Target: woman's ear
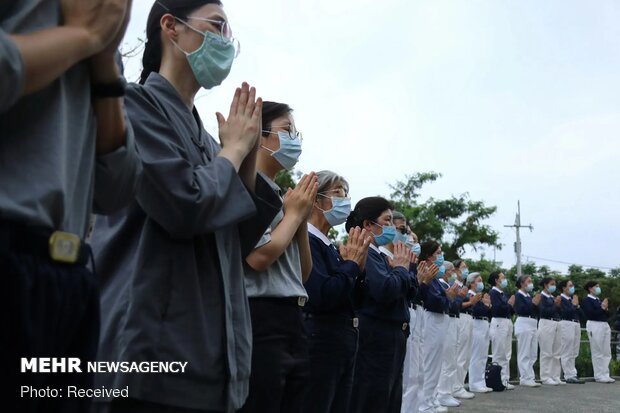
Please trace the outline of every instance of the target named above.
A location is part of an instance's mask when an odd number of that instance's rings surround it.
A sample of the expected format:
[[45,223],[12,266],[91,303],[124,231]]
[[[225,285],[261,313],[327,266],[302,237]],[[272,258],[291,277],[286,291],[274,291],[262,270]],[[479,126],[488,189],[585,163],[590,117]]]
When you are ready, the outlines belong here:
[[176,30],[176,26],[177,21],[171,14],[167,13],[162,16],[160,20],[160,27],[165,36],[174,41],[177,41],[178,35],[178,31]]

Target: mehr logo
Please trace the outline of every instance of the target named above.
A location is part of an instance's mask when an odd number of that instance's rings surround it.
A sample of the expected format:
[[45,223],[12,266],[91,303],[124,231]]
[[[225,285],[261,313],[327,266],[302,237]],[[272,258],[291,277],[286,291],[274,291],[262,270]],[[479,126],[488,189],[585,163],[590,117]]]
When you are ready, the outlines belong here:
[[39,373],[70,373],[77,372],[81,374],[82,370],[80,367],[81,362],[79,358],[33,358],[29,359],[25,358],[21,358],[21,372],[24,373],[28,372]]

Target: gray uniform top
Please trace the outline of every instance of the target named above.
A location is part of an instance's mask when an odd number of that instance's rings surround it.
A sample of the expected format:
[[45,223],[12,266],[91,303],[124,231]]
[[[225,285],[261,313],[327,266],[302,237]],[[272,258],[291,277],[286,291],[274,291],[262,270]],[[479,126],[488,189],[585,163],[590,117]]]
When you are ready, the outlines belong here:
[[91,210],[101,213],[113,212],[131,201],[139,165],[134,149],[132,130],[127,122],[126,145],[109,154],[102,156],[95,156],[96,125],[91,104],[89,68],[86,62],[76,64],[60,77],[38,92],[19,98],[24,85],[24,68],[20,52],[7,34],[28,33],[57,26],[60,22],[59,1],[21,0],[1,3],[0,8],[0,219],[16,220],[33,225],[63,230],[85,236]]
[[[252,298],[259,297],[308,297],[307,293],[303,285],[302,276],[299,247],[297,240],[293,239],[278,259],[264,272],[257,272],[246,264],[246,272],[245,283],[248,297]],[[280,210],[254,248],[259,248],[271,241],[271,233],[283,219],[284,215],[283,210]],[[259,172],[279,195],[280,190],[277,184],[263,174]]]
[[151,73],[144,86],[130,84],[126,98],[127,113],[132,121],[143,172],[135,200],[124,212],[108,217],[97,217],[93,234],[93,244],[101,287],[102,326],[99,360],[137,361],[188,361],[185,374],[99,374],[95,376],[96,385],[111,388],[129,387],[130,397],[184,408],[233,411],[243,405],[248,393],[252,342],[249,308],[243,282],[243,261],[281,207],[278,195],[258,176],[255,195],[248,191],[229,160],[216,156],[221,147],[204,129],[196,113],[188,109],[172,85],[158,73]]

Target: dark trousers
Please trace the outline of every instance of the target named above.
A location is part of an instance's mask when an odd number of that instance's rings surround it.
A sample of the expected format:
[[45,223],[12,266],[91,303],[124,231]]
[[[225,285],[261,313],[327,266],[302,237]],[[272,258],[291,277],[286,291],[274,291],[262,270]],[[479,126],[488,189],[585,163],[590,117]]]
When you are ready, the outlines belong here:
[[115,399],[111,402],[101,403],[93,403],[93,408],[91,413],[225,413],[211,410],[201,410],[182,408],[130,398],[125,399],[119,398],[120,399]]
[[[3,285],[0,289],[0,318],[3,332],[0,338],[0,355],[2,400],[14,407],[5,410],[11,412],[80,413],[87,412],[90,407],[90,398],[69,398],[66,386],[76,386],[80,388],[91,388],[93,380],[92,374],[87,373],[87,362],[95,360],[99,333],[99,301],[97,283],[93,274],[84,266],[55,263],[46,258],[16,252],[0,246],[0,275]],[[21,373],[21,359],[35,357],[80,358],[82,373]],[[63,397],[35,397],[30,390],[48,388],[57,389]]]
[[292,413],[301,412],[309,374],[308,351],[307,337],[304,332],[301,309],[286,299],[268,298],[250,298],[250,305],[253,334],[253,348],[249,396],[241,412],[246,413]]
[[361,317],[359,327],[360,332],[359,345],[356,361],[353,392],[350,413],[399,413],[401,409],[402,395],[402,379],[408,329],[404,331],[398,323],[388,322],[368,317]]
[[309,343],[310,367],[310,380],[308,384],[306,398],[303,408],[303,413],[348,413],[353,383],[353,378],[358,342],[358,329],[354,327],[351,318],[332,316],[324,317],[310,318],[305,321],[305,325]]

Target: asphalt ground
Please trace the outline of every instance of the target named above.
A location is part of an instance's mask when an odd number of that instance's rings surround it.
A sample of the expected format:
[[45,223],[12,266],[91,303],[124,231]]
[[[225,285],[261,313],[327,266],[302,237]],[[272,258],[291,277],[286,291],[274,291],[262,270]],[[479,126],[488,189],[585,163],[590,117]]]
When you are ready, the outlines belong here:
[[543,386],[536,388],[531,388],[516,386],[514,390],[486,393],[477,393],[473,400],[463,400],[460,407],[450,408],[449,412],[461,413],[475,412],[480,413],[502,412],[513,413],[556,413],[620,413],[620,381],[616,376],[616,383],[610,384],[588,382],[584,384],[571,384],[556,386]]

